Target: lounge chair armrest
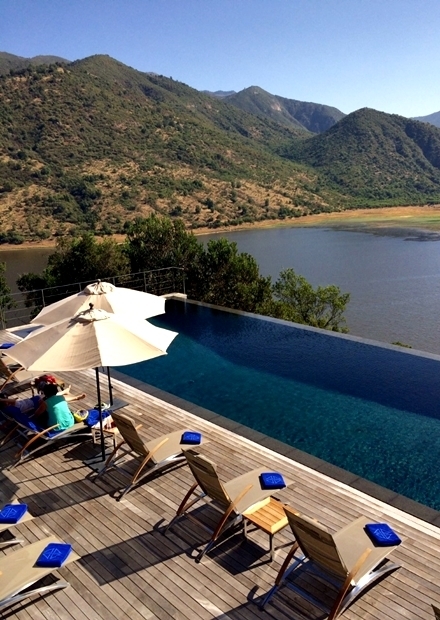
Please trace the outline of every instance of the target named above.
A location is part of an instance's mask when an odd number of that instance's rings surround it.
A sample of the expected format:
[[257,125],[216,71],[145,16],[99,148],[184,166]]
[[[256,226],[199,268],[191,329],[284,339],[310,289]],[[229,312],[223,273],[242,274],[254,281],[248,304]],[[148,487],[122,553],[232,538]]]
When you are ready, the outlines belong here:
[[41,431],[41,432],[37,433],[30,438],[29,440],[15,455],[16,458],[21,458],[21,455],[27,450],[29,446],[42,437],[59,426],[57,424]]

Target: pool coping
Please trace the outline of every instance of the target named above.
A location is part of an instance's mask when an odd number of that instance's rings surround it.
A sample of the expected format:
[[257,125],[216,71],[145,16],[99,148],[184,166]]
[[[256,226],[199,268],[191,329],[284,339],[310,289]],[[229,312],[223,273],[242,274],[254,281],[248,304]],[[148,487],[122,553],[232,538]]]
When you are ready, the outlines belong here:
[[418,502],[350,472],[303,451],[237,422],[149,384],[125,374],[112,368],[112,377],[137,389],[226,429],[310,468],[394,507],[440,528],[440,512]]

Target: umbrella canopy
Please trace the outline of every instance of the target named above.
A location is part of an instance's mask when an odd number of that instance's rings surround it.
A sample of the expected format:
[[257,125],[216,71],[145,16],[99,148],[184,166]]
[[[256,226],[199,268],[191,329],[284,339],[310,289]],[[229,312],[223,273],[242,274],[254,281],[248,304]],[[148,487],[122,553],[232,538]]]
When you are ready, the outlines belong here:
[[91,303],[89,310],[83,311],[68,319],[37,329],[20,342],[12,347],[13,353],[10,357],[24,366],[27,370],[42,371],[71,371],[95,368],[101,436],[101,444],[102,460],[106,459],[103,429],[101,396],[98,366],[121,366],[147,360],[166,354],[166,350],[178,333],[156,327],[144,320],[109,313],[101,309],[94,309]]
[[91,302],[95,308],[103,309],[111,313],[124,313],[134,317],[145,319],[165,313],[165,298],[128,288],[116,287],[110,283],[99,281],[85,287],[82,291],[45,307],[31,322],[42,325],[48,325],[70,317],[89,308]]
[[147,360],[164,354],[177,333],[154,326],[146,321],[123,315],[112,314],[93,307],[72,317],[41,328],[33,332],[11,349],[11,357],[29,370],[38,371],[67,371],[82,370],[102,366],[121,366]]

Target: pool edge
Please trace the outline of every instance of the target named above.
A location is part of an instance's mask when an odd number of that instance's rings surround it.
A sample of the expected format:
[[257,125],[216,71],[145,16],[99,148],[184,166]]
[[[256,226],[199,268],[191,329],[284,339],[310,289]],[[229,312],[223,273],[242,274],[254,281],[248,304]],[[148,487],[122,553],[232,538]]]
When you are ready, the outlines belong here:
[[140,380],[131,377],[112,368],[112,376],[116,379],[133,387],[222,427],[310,468],[394,507],[431,524],[440,527],[440,511],[436,510],[357,475],[280,441],[193,403]]

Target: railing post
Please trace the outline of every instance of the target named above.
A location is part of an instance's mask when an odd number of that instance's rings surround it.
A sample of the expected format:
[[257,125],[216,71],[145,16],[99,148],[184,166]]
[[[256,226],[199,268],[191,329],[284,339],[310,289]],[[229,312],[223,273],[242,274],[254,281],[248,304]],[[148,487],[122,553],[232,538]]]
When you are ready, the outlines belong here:
[[45,307],[44,289],[41,289],[42,301],[42,306]]

